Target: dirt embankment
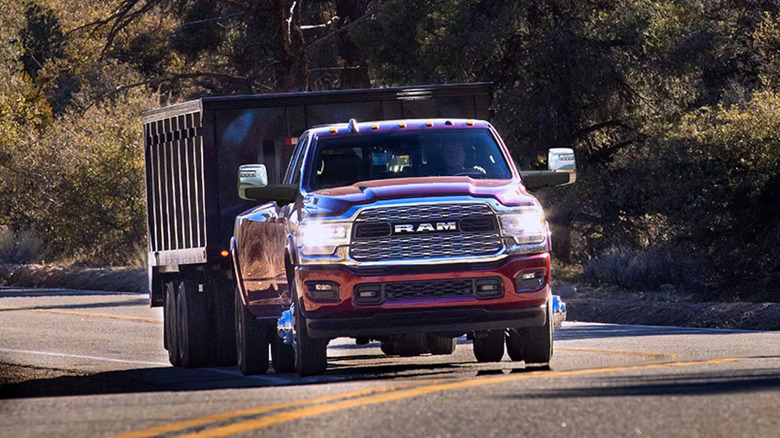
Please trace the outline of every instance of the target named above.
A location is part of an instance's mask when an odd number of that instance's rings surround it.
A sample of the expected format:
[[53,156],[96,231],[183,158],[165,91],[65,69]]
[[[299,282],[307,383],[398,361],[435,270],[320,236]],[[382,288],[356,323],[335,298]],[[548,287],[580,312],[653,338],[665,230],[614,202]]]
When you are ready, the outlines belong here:
[[12,286],[93,290],[102,290],[124,292],[135,292],[144,293],[148,291],[146,270],[142,269],[114,268],[93,268],[69,266],[48,266],[31,264],[27,265],[7,264],[0,264],[0,286]]
[[646,325],[677,326],[758,330],[780,330],[780,302],[712,302],[695,295],[676,291],[672,289],[650,292],[626,291],[622,290],[584,287],[559,286],[554,288],[554,293],[559,293],[567,306],[568,320],[611,323]]

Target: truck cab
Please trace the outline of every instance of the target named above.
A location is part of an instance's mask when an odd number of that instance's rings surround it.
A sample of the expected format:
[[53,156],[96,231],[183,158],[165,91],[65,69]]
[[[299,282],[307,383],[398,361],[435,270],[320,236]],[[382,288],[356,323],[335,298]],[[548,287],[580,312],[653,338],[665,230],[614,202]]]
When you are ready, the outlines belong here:
[[457,336],[468,335],[473,341],[475,358],[481,362],[501,361],[505,348],[512,360],[546,365],[553,356],[553,317],[550,287],[550,233],[539,201],[529,192],[529,188],[572,183],[575,177],[574,153],[569,149],[550,150],[549,170],[520,174],[499,134],[487,120],[432,118],[349,122],[314,127],[301,134],[280,184],[268,184],[267,167],[261,164],[242,165],[238,171],[238,196],[258,204],[237,216],[230,246],[236,286],[235,301],[236,337],[239,369],[248,375],[267,371],[269,345],[276,372],[296,371],[301,376],[321,374],[326,370],[328,340],[341,337],[380,341],[384,353],[406,356],[422,354],[452,354]]

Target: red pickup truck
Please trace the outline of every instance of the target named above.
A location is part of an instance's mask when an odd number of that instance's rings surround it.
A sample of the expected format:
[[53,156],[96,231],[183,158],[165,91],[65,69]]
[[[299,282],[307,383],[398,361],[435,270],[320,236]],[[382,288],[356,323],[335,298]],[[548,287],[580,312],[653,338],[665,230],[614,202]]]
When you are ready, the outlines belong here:
[[331,338],[354,337],[359,343],[378,339],[385,353],[409,356],[427,353],[452,354],[456,338],[465,334],[472,338],[475,357],[480,362],[501,361],[506,347],[510,359],[533,364],[548,364],[553,354],[552,299],[550,289],[550,235],[540,202],[528,192],[528,188],[573,183],[575,176],[574,153],[569,149],[550,150],[548,171],[519,172],[499,134],[487,121],[449,118],[340,123],[312,128],[300,135],[280,184],[269,184],[265,164],[242,165],[238,172],[239,197],[262,202],[237,216],[230,248],[236,282],[235,311],[238,368],[247,375],[267,371],[270,345],[276,372],[296,371],[300,376],[323,374],[327,365],[326,347]]

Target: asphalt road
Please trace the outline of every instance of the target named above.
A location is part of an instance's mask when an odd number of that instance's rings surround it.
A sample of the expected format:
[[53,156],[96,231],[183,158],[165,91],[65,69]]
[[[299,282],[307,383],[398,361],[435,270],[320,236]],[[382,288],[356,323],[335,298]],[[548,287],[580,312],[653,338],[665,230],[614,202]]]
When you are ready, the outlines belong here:
[[550,370],[526,370],[522,363],[476,364],[469,341],[461,339],[454,355],[404,358],[382,356],[377,344],[358,346],[349,340],[333,341],[329,347],[330,365],[325,377],[300,379],[291,375],[269,375],[245,378],[231,368],[175,369],[168,366],[162,344],[161,310],[148,308],[144,295],[36,289],[0,288],[0,379],[16,382],[0,386],[0,437],[97,437],[121,435],[126,437],[183,436],[191,437],[254,436],[358,437],[535,436],[609,437],[613,436],[780,437],[780,332],[757,332],[571,323],[556,332],[556,353]]

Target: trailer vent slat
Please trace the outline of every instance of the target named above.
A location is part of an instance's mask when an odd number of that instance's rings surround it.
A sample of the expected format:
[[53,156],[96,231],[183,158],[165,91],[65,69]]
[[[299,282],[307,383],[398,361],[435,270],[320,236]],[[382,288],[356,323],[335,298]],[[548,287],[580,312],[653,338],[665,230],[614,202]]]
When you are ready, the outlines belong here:
[[155,253],[177,250],[201,248],[205,246],[206,238],[203,163],[203,153],[201,137],[201,122],[199,113],[189,113],[147,123],[144,126],[145,154],[147,163],[146,175],[150,250]]

